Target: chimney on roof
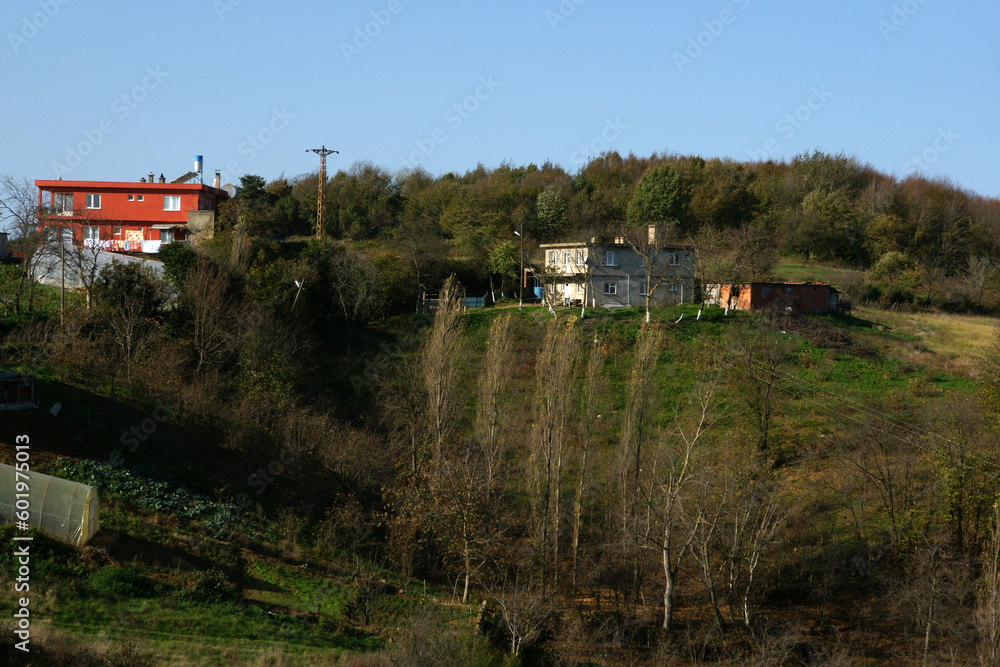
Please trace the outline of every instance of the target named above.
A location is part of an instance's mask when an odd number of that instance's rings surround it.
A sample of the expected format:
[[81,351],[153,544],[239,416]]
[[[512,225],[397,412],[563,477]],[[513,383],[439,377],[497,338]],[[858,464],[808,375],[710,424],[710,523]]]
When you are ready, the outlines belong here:
[[166,180],[164,174],[161,173],[160,177],[159,175],[159,183],[166,183]]
[[648,244],[652,246],[656,245],[656,225],[648,225]]
[[148,182],[150,183],[154,183],[154,173],[152,172],[150,172],[148,178]]
[[219,170],[216,170],[213,185],[216,189],[221,189],[221,175]]
[[146,177],[141,177],[140,179],[140,183],[146,183]]

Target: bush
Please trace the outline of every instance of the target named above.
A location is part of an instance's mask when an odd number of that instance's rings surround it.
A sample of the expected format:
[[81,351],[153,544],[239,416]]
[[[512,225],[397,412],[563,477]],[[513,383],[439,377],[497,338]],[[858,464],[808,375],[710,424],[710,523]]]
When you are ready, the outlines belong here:
[[231,581],[226,573],[221,568],[212,568],[208,570],[201,571],[194,577],[197,596],[206,599],[231,600],[236,598],[238,593],[238,586]]
[[970,306],[969,300],[967,295],[963,293],[957,293],[942,301],[940,305],[941,310],[948,313],[959,313],[966,312]]
[[95,594],[117,600],[124,600],[151,596],[153,592],[150,581],[142,574],[127,568],[105,568],[88,575],[88,585]]
[[880,302],[882,298],[882,290],[878,285],[867,283],[862,288],[859,300],[861,303],[868,304],[876,304]]
[[194,589],[187,588],[177,591],[176,595],[179,599],[202,603],[223,602],[235,602],[239,596],[239,588],[221,568],[214,568],[197,572],[193,578],[195,585]]
[[912,293],[907,290],[901,289],[894,289],[884,294],[884,305],[888,307],[904,305],[913,303],[914,297]]

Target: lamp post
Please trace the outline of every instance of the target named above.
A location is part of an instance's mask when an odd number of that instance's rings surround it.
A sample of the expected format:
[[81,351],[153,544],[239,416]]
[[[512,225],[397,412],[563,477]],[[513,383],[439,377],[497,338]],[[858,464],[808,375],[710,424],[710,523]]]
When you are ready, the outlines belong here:
[[520,252],[519,256],[520,262],[519,285],[519,310],[523,310],[523,294],[525,279],[524,270],[523,247],[524,243],[523,230],[523,219],[519,225],[519,231],[514,232],[520,239]]
[[293,312],[301,291],[305,283],[305,279],[301,280],[303,281],[295,280],[294,282],[297,288],[297,290],[291,307],[290,312]]

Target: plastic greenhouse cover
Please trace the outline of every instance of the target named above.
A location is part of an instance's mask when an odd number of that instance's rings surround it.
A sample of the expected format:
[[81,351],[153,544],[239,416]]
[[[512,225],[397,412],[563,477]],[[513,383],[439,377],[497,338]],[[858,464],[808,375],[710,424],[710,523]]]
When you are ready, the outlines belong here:
[[0,463],[0,523],[15,524],[15,511],[23,510],[26,500],[29,513],[28,525],[78,546],[84,545],[99,529],[97,492],[93,487],[72,481],[34,472],[28,473],[28,489],[19,493],[17,489],[17,481],[24,482],[24,474],[18,479],[14,467]]

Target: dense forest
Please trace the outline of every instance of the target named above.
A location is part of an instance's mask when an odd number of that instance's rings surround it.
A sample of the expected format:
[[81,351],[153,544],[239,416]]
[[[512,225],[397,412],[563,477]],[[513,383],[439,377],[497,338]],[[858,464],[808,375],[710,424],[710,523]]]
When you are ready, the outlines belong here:
[[[3,265],[2,368],[34,374],[70,416],[4,414],[0,461],[11,463],[14,431],[31,431],[41,469],[97,485],[102,495],[102,527],[118,536],[106,552],[49,547],[51,564],[39,574],[50,617],[72,608],[113,625],[106,571],[129,572],[124,598],[144,597],[147,620],[191,604],[265,628],[280,617],[289,644],[343,648],[343,664],[986,664],[1000,662],[1000,483],[996,453],[1000,392],[1000,346],[982,317],[947,338],[956,351],[938,348],[945,321],[912,331],[921,318],[993,313],[1000,303],[994,258],[1000,248],[1000,202],[917,176],[899,181],[845,156],[814,152],[785,163],[745,163],[676,156],[601,156],[572,176],[554,165],[476,169],[464,175],[397,174],[361,163],[325,183],[326,239],[314,239],[317,178],[243,178],[238,196],[219,211],[215,236],[198,244],[165,246],[162,278],[137,264],[114,264],[95,274],[60,317],[56,293],[33,285],[21,262]],[[531,257],[538,242],[621,236],[652,221],[697,250],[702,282],[833,275],[849,311],[824,316],[726,312],[689,303],[658,310],[649,323],[635,310],[517,308],[520,234]],[[79,664],[156,664],[165,626],[149,626],[145,648],[76,644]],[[127,431],[158,407],[167,420],[128,448]],[[463,310],[457,284],[498,297],[493,308]],[[37,213],[17,204],[18,179],[6,178],[5,211],[15,223]],[[11,245],[29,258],[38,236],[28,224]],[[266,584],[296,590],[302,606],[274,602]],[[295,561],[295,574],[270,579],[263,562]],[[413,313],[421,291],[440,294],[434,314]],[[322,594],[301,583],[304,571],[325,573]],[[327,664],[301,657],[225,664]],[[43,649],[57,657],[65,637],[55,627]],[[143,637],[142,620],[131,615],[128,635]],[[456,617],[429,610],[432,604],[463,609]],[[968,342],[985,329],[981,347]]]

